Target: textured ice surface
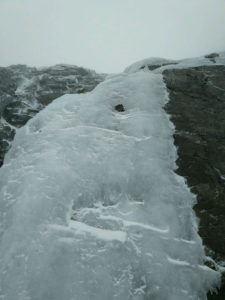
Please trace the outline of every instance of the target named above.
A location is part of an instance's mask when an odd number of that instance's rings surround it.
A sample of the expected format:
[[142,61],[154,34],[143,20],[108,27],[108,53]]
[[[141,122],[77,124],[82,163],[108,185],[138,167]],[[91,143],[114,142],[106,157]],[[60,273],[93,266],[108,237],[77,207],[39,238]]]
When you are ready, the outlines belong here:
[[[201,241],[196,232],[196,221],[192,209],[195,198],[190,192],[183,179],[174,173],[176,153],[172,138],[173,127],[163,109],[167,96],[161,75],[143,71],[132,74],[123,74],[112,76],[90,93],[81,95],[66,95],[56,100],[27,123],[25,127],[18,130],[11,149],[8,153],[0,173],[0,299],[9,300],[166,300],[206,299],[206,292],[218,282],[219,274],[203,265],[204,253]],[[118,104],[123,104],[125,112],[118,112],[113,108]]]
[[153,57],[151,58],[147,58],[136,62],[131,65],[125,69],[124,73],[133,73],[139,71],[141,68],[149,66],[156,66],[172,64],[176,64],[180,61],[172,60],[170,60],[162,58]]

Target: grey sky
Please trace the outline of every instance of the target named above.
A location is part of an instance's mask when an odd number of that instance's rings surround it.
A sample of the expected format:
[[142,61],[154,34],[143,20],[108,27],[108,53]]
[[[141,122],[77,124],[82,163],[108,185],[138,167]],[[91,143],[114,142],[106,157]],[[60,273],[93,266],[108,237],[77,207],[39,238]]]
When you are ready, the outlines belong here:
[[11,64],[22,63],[39,66],[52,65],[58,63],[76,64],[82,66],[92,68],[100,72],[120,72],[128,65],[143,58],[154,56],[168,58],[182,58],[202,55],[209,52],[225,50],[225,0],[0,0],[0,66],[6,66]]

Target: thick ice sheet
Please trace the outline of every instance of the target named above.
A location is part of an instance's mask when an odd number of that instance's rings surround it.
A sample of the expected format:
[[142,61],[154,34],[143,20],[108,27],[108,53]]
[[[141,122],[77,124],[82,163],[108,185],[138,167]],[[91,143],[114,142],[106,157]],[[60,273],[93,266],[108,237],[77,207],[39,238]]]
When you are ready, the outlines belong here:
[[[201,241],[196,232],[196,221],[192,209],[195,198],[190,192],[183,179],[174,173],[176,156],[176,150],[173,144],[173,127],[163,109],[167,96],[161,75],[143,71],[132,74],[123,74],[112,76],[96,88],[93,92],[83,95],[66,95],[56,100],[19,130],[0,172],[0,299],[12,300],[163,300],[205,299],[206,292],[218,282],[219,274],[203,265],[204,253]],[[118,104],[123,104],[126,112],[116,112],[113,107]]]

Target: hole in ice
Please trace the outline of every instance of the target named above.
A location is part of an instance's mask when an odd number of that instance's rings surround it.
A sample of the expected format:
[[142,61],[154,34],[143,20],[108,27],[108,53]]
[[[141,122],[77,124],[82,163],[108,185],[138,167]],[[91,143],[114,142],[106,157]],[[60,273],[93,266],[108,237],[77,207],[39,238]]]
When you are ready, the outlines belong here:
[[125,110],[124,106],[122,105],[124,104],[118,104],[114,107],[116,111],[120,112],[124,112]]

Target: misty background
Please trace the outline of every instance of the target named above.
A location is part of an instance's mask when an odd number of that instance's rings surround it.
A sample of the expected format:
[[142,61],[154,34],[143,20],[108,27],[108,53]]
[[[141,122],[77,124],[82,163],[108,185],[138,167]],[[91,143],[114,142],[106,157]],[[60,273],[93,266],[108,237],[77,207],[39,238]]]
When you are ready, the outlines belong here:
[[26,64],[32,66],[46,66],[60,63],[73,64],[94,69],[99,72],[120,72],[128,65],[138,60],[152,56],[176,59],[198,56],[212,52],[225,50],[225,0],[37,0],[0,0],[0,66],[7,66],[13,64]]

